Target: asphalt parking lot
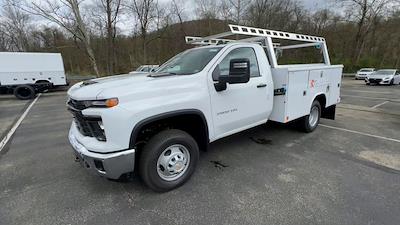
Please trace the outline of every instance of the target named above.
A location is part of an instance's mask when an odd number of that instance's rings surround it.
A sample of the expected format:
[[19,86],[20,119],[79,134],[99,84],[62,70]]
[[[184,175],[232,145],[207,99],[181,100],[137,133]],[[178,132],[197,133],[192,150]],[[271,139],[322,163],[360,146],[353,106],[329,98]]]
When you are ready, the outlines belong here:
[[347,79],[342,83],[342,101],[337,110],[337,117],[335,121],[322,120],[322,125],[313,134],[304,134],[290,127],[270,123],[213,143],[209,152],[202,152],[197,170],[190,181],[179,189],[163,194],[155,193],[146,188],[137,176],[126,182],[117,182],[90,175],[74,160],[67,138],[71,117],[65,107],[66,92],[54,92],[41,95],[33,105],[31,101],[20,101],[11,96],[0,96],[0,142],[28,107],[32,107],[14,134],[0,151],[0,224],[194,224],[363,224],[399,224],[400,216],[400,86],[365,86],[362,81]]

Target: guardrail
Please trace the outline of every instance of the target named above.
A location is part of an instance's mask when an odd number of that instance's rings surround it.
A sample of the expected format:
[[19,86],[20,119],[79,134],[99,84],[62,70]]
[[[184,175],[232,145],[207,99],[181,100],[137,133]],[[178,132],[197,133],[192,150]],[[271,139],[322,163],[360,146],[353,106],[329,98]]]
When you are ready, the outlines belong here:
[[343,77],[355,77],[355,73],[343,73]]
[[70,80],[87,80],[96,78],[96,76],[94,75],[67,75],[67,79]]

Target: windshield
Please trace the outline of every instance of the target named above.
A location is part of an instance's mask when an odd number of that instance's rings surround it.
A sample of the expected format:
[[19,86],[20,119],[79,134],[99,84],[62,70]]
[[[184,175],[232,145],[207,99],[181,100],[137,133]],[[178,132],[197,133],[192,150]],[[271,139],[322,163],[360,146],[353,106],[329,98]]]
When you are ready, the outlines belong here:
[[375,71],[374,75],[383,75],[381,76],[388,75],[393,75],[395,72],[395,70],[381,70],[376,72]]
[[136,71],[140,72],[142,70],[143,66],[141,66],[137,68]]
[[151,68],[150,66],[144,66],[141,71],[144,72],[150,72]]
[[222,48],[223,47],[213,47],[211,48],[204,48],[194,49],[188,50],[176,56],[160,67],[157,71],[157,73],[169,73],[179,75],[188,75],[197,73],[203,70],[206,65],[211,61]]
[[361,69],[360,72],[372,72],[374,70],[372,69]]

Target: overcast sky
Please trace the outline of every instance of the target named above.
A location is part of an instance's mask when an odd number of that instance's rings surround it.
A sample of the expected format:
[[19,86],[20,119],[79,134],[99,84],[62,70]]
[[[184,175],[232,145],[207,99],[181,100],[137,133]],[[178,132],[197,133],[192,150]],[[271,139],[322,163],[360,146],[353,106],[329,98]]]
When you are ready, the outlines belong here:
[[309,9],[314,10],[316,9],[327,8],[329,4],[329,1],[327,0],[301,0],[306,8]]
[[[328,4],[329,0],[300,0],[298,1],[303,2],[304,6],[309,9],[324,8],[328,7]],[[166,2],[170,1],[168,0],[162,0],[160,1]],[[0,0],[0,1],[1,6],[4,0]],[[37,1],[41,1],[39,0],[34,0]],[[193,1],[195,0],[191,0]],[[28,1],[29,3],[29,0]]]

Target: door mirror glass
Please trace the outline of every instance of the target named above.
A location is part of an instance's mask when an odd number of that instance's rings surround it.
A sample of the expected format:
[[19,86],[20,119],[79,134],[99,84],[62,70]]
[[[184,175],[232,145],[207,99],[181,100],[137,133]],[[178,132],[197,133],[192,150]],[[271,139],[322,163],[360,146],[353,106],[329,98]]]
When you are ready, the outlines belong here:
[[221,75],[220,67],[218,66],[217,66],[212,75],[214,79],[218,77],[218,82],[214,84],[216,91],[219,92],[223,91],[227,89],[227,84],[238,84],[245,83],[249,82],[250,78],[250,60],[248,59],[233,59],[230,61],[229,74],[230,75]]
[[250,78],[250,60],[246,58],[242,58],[244,59],[234,59],[230,60],[229,75],[227,76],[220,76],[218,81],[222,83],[237,84],[245,83],[249,82]]
[[232,59],[230,62],[229,74],[228,76],[224,75],[220,75],[220,71],[218,66],[213,73],[213,77],[219,75],[218,80],[218,82],[214,84],[216,91],[220,92],[226,90],[227,88],[227,84],[238,84],[245,83],[249,82],[250,78],[250,60],[248,59]]

